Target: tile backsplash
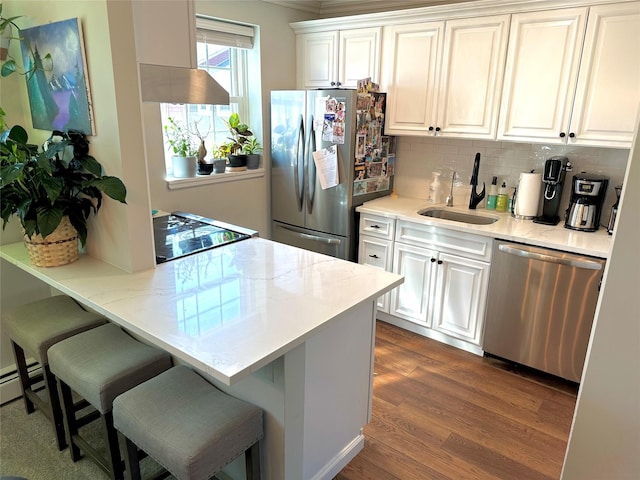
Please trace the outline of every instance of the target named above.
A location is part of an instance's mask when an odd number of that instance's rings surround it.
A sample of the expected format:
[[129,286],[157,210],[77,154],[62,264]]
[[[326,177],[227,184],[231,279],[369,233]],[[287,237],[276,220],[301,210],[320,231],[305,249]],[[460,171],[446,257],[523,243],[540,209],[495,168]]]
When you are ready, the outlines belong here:
[[482,181],[489,187],[493,176],[498,176],[498,186],[505,180],[511,195],[513,185],[517,185],[520,173],[532,171],[543,173],[545,160],[553,156],[566,156],[572,164],[572,171],[566,174],[560,211],[561,217],[569,202],[573,174],[583,172],[602,175],[610,178],[602,214],[601,223],[607,222],[611,206],[615,201],[615,186],[623,183],[629,153],[628,149],[601,148],[458,139],[426,137],[397,137],[397,161],[394,187],[398,195],[426,199],[433,171],[441,172],[442,197],[443,201],[449,192],[452,172],[457,171],[457,179],[454,185],[454,205],[461,207],[468,206],[470,190],[469,184],[473,166],[473,161],[477,152],[481,154],[478,191],[482,190]]

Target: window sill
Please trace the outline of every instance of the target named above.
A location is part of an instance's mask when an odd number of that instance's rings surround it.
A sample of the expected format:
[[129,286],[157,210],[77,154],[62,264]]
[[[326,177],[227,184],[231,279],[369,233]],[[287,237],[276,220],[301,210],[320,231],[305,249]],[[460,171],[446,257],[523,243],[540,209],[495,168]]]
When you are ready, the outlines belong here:
[[252,170],[248,170],[240,172],[227,172],[220,174],[203,175],[190,178],[175,178],[167,175],[166,180],[169,190],[174,190],[212,184],[245,180],[255,178],[265,177],[265,169],[263,168]]

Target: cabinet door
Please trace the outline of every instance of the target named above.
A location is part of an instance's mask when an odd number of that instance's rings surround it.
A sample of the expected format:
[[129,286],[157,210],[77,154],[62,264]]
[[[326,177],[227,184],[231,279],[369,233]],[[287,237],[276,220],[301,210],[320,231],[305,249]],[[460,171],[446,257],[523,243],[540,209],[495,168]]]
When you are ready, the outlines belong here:
[[[361,235],[359,242],[358,253],[358,263],[366,265],[370,265],[390,272],[392,267],[393,254],[391,241],[381,239],[364,235]],[[390,291],[378,298],[377,304],[378,310],[389,313],[389,309]]]
[[570,120],[587,15],[587,8],[578,8],[518,14],[512,16],[498,131],[498,140],[543,141],[547,143],[565,143]]
[[297,72],[298,77],[297,81],[299,88],[312,88],[327,87],[331,86],[331,82],[335,82],[337,78],[338,40],[338,31],[332,32],[323,32],[303,34],[297,35],[296,39],[297,43],[296,47],[298,67]]
[[480,344],[484,318],[490,266],[488,263],[480,262],[448,254],[440,253],[439,257],[435,285],[432,328],[451,336],[459,338],[476,344]]
[[404,276],[404,283],[392,290],[390,313],[428,327],[431,314],[430,307],[430,300],[433,287],[432,278],[435,270],[437,251],[396,243],[394,249],[393,268],[396,273]]
[[418,132],[435,132],[437,83],[439,78],[439,67],[443,41],[444,22],[424,23],[384,27],[382,71],[385,76],[382,82],[383,91],[387,91],[387,109],[385,121],[385,134],[410,134]]
[[380,27],[370,28],[341,31],[339,35],[340,42],[339,57],[338,80],[338,86],[342,87],[357,88],[357,84],[358,80],[370,77],[373,82],[379,83],[380,59],[381,31]]
[[633,138],[640,99],[640,2],[591,7],[588,22],[576,93],[576,98],[571,122],[569,143],[621,147],[630,147]]
[[448,21],[445,29],[441,79],[439,86],[437,123],[438,135],[457,137],[465,137],[495,139],[497,127],[500,97],[502,86],[506,53],[509,15],[496,16]]

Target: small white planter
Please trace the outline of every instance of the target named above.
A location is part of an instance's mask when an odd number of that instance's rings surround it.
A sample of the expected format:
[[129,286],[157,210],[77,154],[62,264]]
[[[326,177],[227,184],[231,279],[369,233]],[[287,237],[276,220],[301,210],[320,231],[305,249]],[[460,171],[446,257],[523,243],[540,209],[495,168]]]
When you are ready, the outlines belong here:
[[184,157],[176,156],[172,156],[172,162],[173,176],[176,178],[188,178],[196,176],[197,164],[197,158],[194,156]]

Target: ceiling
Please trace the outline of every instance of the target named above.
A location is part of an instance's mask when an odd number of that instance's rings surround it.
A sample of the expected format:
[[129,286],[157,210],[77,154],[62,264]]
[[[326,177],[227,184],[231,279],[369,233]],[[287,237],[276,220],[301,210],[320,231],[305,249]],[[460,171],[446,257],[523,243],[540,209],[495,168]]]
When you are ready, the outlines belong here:
[[389,11],[420,7],[425,7],[445,4],[460,3],[472,0],[262,0],[266,2],[288,7],[313,13],[317,15],[321,18]]

